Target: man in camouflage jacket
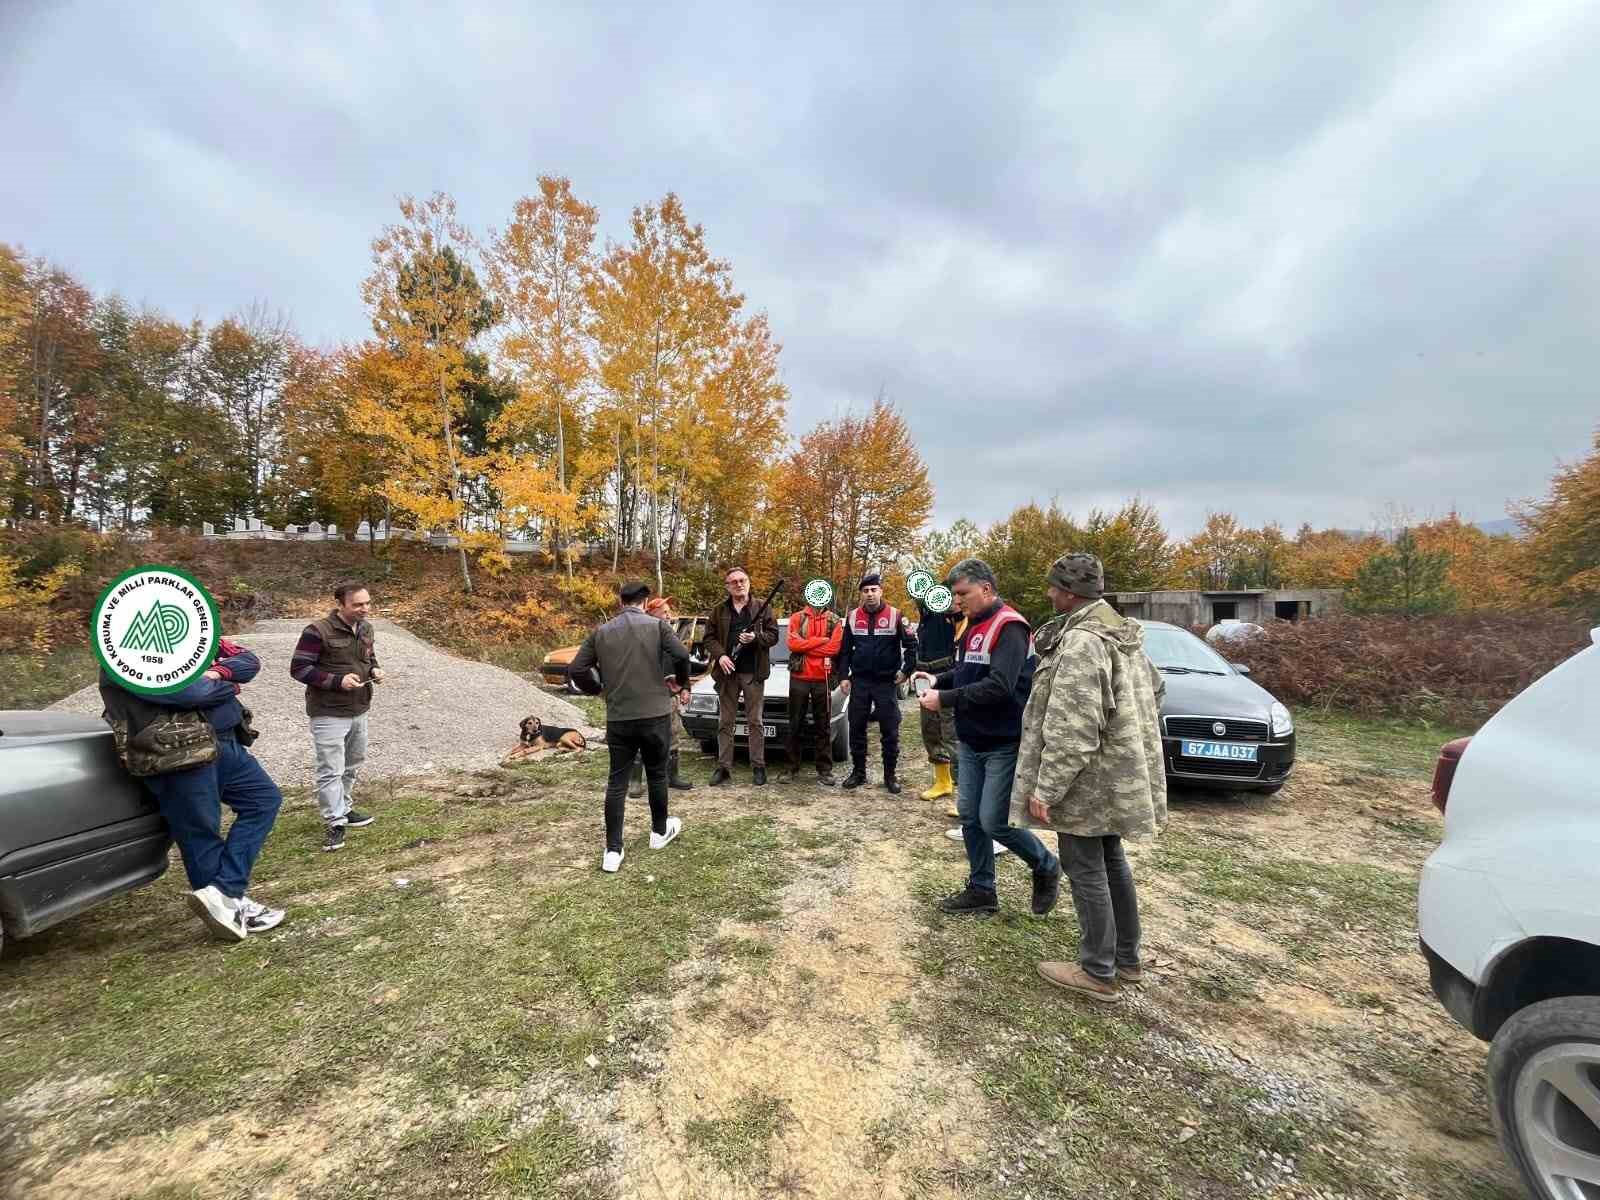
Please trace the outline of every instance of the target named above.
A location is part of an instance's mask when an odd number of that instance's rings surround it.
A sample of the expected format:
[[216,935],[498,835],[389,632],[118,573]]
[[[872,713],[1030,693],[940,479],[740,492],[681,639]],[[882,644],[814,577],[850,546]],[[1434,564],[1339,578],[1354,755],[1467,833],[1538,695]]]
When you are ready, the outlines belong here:
[[1166,791],[1158,708],[1165,684],[1143,649],[1143,628],[1105,603],[1103,569],[1097,557],[1068,553],[1051,565],[1048,592],[1058,616],[1036,631],[1037,669],[1026,709],[1012,796],[1013,823],[1056,830],[1080,925],[1080,963],[1039,963],[1040,974],[1051,983],[1101,1001],[1120,1000],[1120,982],[1136,983],[1142,978],[1137,897],[1121,839],[1152,837],[1166,821]]

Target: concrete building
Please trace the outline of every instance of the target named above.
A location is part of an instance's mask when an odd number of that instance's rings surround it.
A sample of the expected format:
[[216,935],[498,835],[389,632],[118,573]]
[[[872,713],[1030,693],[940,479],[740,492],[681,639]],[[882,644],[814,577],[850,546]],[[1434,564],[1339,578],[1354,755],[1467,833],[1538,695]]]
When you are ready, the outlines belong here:
[[1239,590],[1108,592],[1105,598],[1124,616],[1168,622],[1175,625],[1209,627],[1226,618],[1265,625],[1274,620],[1299,620],[1340,611],[1342,607],[1342,589],[1252,589]]

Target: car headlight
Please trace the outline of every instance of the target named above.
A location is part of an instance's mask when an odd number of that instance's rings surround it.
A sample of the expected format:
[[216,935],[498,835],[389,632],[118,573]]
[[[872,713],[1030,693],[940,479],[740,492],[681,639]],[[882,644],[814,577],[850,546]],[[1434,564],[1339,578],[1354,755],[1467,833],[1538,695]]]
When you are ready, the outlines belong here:
[[715,712],[717,708],[717,699],[714,695],[692,694],[687,708],[688,712],[699,714]]
[[1271,730],[1274,737],[1281,737],[1292,733],[1294,729],[1292,717],[1287,707],[1280,702],[1274,701],[1270,709]]

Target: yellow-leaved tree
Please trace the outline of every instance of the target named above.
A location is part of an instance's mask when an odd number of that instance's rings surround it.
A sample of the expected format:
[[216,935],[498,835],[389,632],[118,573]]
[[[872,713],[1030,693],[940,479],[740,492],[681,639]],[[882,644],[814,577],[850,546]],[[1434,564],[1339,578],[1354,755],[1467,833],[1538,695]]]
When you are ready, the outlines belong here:
[[510,328],[501,348],[514,367],[519,390],[494,421],[492,433],[506,447],[490,474],[511,520],[542,520],[552,552],[565,559],[570,577],[573,555],[564,552],[562,536],[578,516],[577,496],[569,487],[569,446],[581,426],[594,375],[589,348],[589,291],[595,268],[593,249],[598,212],[573,196],[569,179],[540,175],[538,196],[518,199],[509,226],[493,235],[483,257],[488,279]]
[[472,535],[467,524],[467,481],[486,465],[464,453],[456,431],[465,411],[466,354],[473,340],[495,323],[496,311],[479,284],[468,260],[472,247],[472,236],[457,219],[455,201],[442,192],[425,199],[400,198],[401,222],[387,227],[372,242],[374,268],[362,290],[382,352],[371,355],[366,365],[374,387],[362,389],[355,399],[362,422],[388,444],[390,472],[383,492],[394,507],[414,518],[424,528],[451,527],[461,536],[460,567],[465,590],[473,590],[467,555],[468,546],[491,535]]
[[674,519],[693,490],[698,404],[705,380],[726,352],[742,297],[732,290],[730,265],[707,252],[702,226],[689,224],[677,195],[669,193],[659,204],[634,208],[629,243],[609,246],[594,275],[590,295],[600,379],[611,411],[601,421],[615,440],[619,539],[629,542],[648,506],[648,536],[654,548],[658,588],[663,586],[663,491]]

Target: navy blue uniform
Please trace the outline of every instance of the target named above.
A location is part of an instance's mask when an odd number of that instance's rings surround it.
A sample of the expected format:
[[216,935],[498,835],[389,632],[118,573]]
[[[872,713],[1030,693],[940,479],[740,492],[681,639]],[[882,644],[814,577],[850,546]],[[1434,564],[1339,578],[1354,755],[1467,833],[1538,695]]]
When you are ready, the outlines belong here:
[[839,659],[839,673],[851,682],[848,718],[853,773],[865,774],[869,723],[875,719],[880,725],[885,781],[895,779],[898,758],[901,715],[896,694],[896,675],[910,675],[914,666],[916,642],[903,615],[892,606],[884,605],[871,613],[861,606],[853,609],[846,617]]

